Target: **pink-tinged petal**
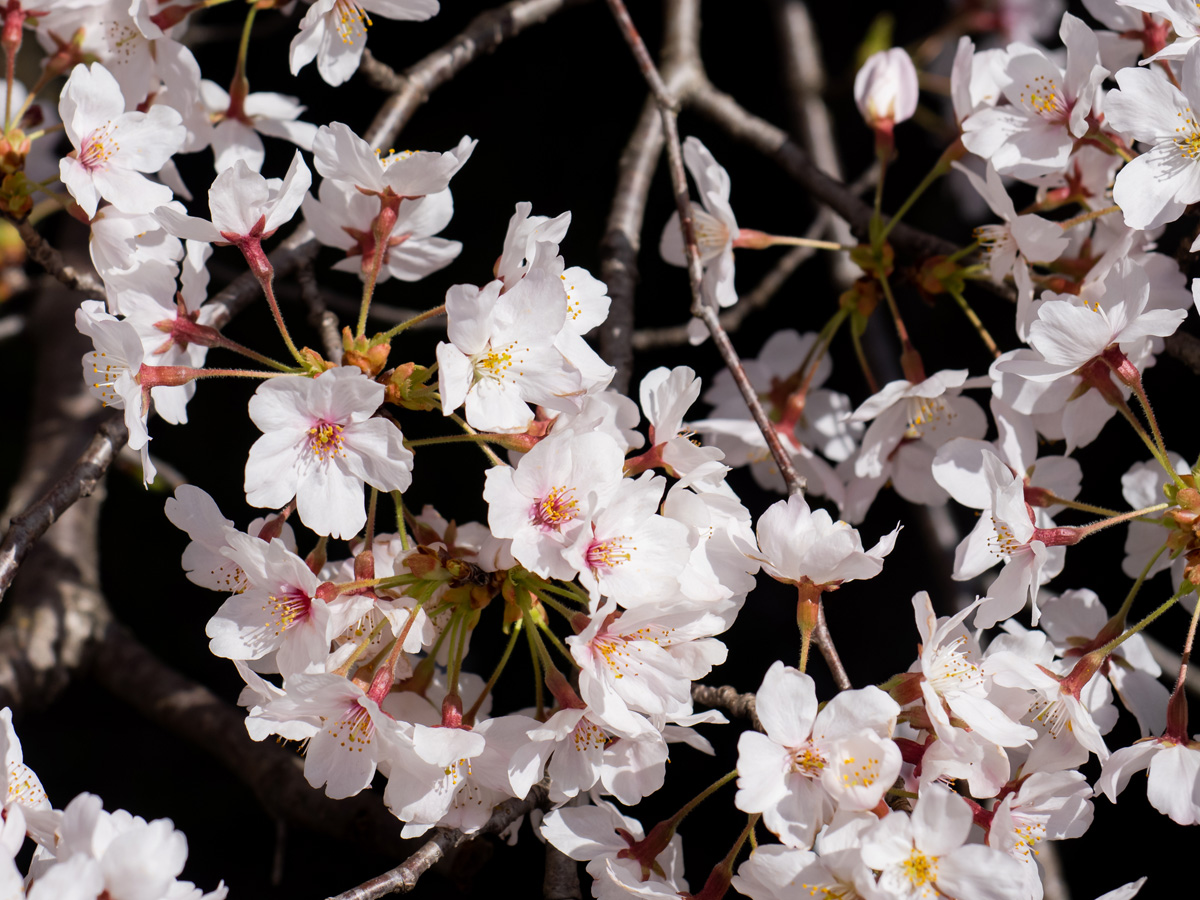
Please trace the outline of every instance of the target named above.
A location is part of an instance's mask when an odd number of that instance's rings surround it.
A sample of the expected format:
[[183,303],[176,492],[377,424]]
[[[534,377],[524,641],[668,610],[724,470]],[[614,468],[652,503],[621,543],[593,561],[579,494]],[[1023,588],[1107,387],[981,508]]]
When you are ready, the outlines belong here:
[[89,218],[94,217],[99,203],[100,195],[91,173],[73,157],[64,157],[59,161],[60,178],[76,202]]
[[1111,802],[1116,803],[1118,795],[1124,790],[1133,774],[1147,768],[1155,757],[1163,748],[1163,744],[1157,740],[1136,743],[1129,747],[1118,749],[1104,762],[1101,775],[1096,782],[1096,792],[1105,794]]
[[438,375],[439,392],[442,399],[443,414],[448,416],[463,405],[472,382],[471,361],[454,345],[440,341],[435,351],[439,366]]
[[962,438],[957,438],[946,443],[939,448],[933,460],[932,473],[935,480],[960,504],[975,509],[984,509],[991,506],[991,492],[984,474],[983,453],[992,450],[992,445],[984,441]]
[[277,194],[272,199],[270,208],[266,215],[264,231],[269,234],[292,219],[311,185],[311,174],[298,149],[294,155]]
[[133,112],[124,114],[117,122],[111,133],[118,146],[112,157],[113,164],[119,163],[121,167],[148,173],[157,172],[181,147],[186,137],[186,131],[179,113],[167,105],[154,105],[145,113]]
[[1066,250],[1070,243],[1059,224],[1035,215],[1024,215],[1016,218],[1012,223],[1012,234],[1019,250],[1028,260],[1044,263],[1054,261]]
[[411,282],[417,281],[447,266],[461,254],[462,246],[461,242],[435,237],[411,238],[400,245],[391,249],[385,267],[385,273],[402,281]]
[[238,236],[249,234],[262,216],[269,199],[269,189],[265,178],[248,167],[244,161],[239,160],[231,167],[219,173],[209,191],[209,202],[213,225],[220,232]]
[[246,470],[245,488],[247,493],[247,501],[250,505],[267,508],[280,508],[295,496],[299,478],[297,471],[301,451],[295,432],[269,432],[260,437],[250,449]]
[[80,142],[94,130],[102,127],[118,118],[124,113],[125,101],[116,78],[102,65],[94,62],[90,67],[80,64],[75,66],[63,89],[59,106],[59,113],[68,137],[75,148],[80,150]]
[[253,129],[238,120],[227,119],[219,122],[213,130],[211,142],[214,155],[214,167],[219,172],[231,167],[240,159],[253,171],[260,172],[265,158],[265,152],[261,139]]
[[1017,218],[1014,204],[994,167],[988,164],[986,174],[986,181],[973,171],[956,160],[951,166],[967,178],[975,190],[997,216],[1005,222],[1011,222]]
[[1153,68],[1129,67],[1117,72],[1114,77],[1120,89],[1109,92],[1104,101],[1105,123],[1138,141],[1153,142],[1175,136],[1181,118],[1190,114],[1186,97],[1160,73]]
[[386,419],[373,418],[367,421],[347,428],[344,432],[344,443],[347,450],[346,464],[356,477],[382,491],[406,491],[412,482],[413,453],[404,447],[402,434],[399,428]]

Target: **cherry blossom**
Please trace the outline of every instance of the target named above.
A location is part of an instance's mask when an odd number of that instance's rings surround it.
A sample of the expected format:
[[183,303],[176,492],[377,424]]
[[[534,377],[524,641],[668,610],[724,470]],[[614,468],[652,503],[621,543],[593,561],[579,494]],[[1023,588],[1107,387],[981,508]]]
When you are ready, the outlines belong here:
[[67,136],[76,150],[72,156],[64,157],[60,164],[60,177],[88,218],[95,216],[100,198],[108,200],[124,213],[148,213],[171,200],[171,191],[166,186],[149,181],[143,173],[156,173],[182,145],[185,135],[179,114],[168,107],[155,105],[147,112],[125,112],[125,100],[115,79],[102,65],[95,63],[90,68],[79,64],[73,69],[60,97],[59,110]]
[[1067,66],[1065,72],[1038,48],[1018,43],[1010,44],[1001,88],[1010,105],[984,108],[967,118],[963,125],[963,144],[973,153],[989,160],[1000,174],[1025,179],[1038,177],[1064,168],[1076,139],[1085,136],[1099,86],[1108,73],[1099,63],[1099,46],[1094,32],[1076,16],[1064,14],[1059,32],[1067,51]]
[[289,58],[293,76],[315,58],[320,75],[329,84],[336,87],[349,79],[358,68],[365,45],[367,30],[372,23],[371,14],[395,20],[424,21],[439,12],[438,0],[315,0],[300,23],[300,31],[291,42]]
[[260,507],[281,507],[295,496],[300,520],[319,533],[347,539],[355,536],[367,521],[362,494],[364,481],[382,491],[405,490],[410,485],[414,454],[404,447],[401,432],[389,420],[372,417],[383,401],[384,387],[366,377],[359,368],[346,366],[330,370],[315,378],[288,376],[270,379],[259,386],[249,405],[250,418],[265,433],[251,448],[246,469],[247,502]]

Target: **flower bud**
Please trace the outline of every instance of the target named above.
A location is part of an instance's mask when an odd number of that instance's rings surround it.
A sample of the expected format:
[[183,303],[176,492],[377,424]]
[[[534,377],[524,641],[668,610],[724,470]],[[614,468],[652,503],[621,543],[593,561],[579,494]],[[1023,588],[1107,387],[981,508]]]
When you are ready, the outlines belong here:
[[895,124],[912,117],[916,108],[919,90],[916,69],[906,51],[899,47],[871,55],[856,75],[854,87],[855,102],[867,123],[875,132],[890,134]]

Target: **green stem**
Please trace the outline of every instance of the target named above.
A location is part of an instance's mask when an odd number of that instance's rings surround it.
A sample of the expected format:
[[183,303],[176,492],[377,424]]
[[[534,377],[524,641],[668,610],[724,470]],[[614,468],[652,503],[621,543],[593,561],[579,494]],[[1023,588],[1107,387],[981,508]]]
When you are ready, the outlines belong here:
[[1112,153],[1119,156],[1126,162],[1131,162],[1134,157],[1127,151],[1122,148],[1102,133],[1098,132],[1089,136],[1101,144]]
[[483,442],[502,443],[504,438],[490,434],[470,433],[472,434],[453,435],[421,439],[407,440],[406,444],[410,447],[432,446],[442,444],[465,443],[479,443]]
[[259,279],[278,329],[289,352],[300,366],[307,369],[306,361],[294,343],[284,321],[273,291],[273,270]]
[[1143,442],[1154,458],[1176,483],[1181,488],[1187,487],[1166,457],[1143,427],[1126,403],[1113,404],[1135,431],[1138,436]]
[[[500,459],[498,455],[487,446],[485,442],[477,442],[477,445],[492,464],[494,466],[505,466],[508,464]],[[477,435],[480,434],[463,419],[454,412],[448,417],[457,424],[469,435]]]
[[387,331],[374,338],[373,343],[386,343],[405,330],[431,318],[446,313],[446,305],[442,304],[400,323]]
[[539,631],[543,632],[546,637],[555,648],[573,668],[579,668],[579,666],[570,652],[562,642],[553,632],[545,622],[538,621],[537,624]]
[[1184,582],[1173,596],[1137,623],[1129,628],[1125,632],[1102,647],[1097,652],[1103,657],[1107,656],[1121,644],[1129,638],[1140,632],[1163,614],[1172,606],[1177,603],[1184,594],[1191,591],[1195,586],[1185,580]]
[[402,491],[391,491],[391,494],[395,508],[397,531],[400,538],[402,550],[408,552],[411,548],[409,540],[407,525],[405,519],[405,510]]
[[[912,206],[934,182],[950,170],[950,161],[943,155],[929,171],[922,180],[885,225],[878,237],[878,243],[881,247],[893,229],[907,213]],[[882,184],[882,173],[880,181]]]
[[1170,463],[1168,452],[1150,403],[1140,377],[1137,377],[1133,386],[1134,392],[1152,429],[1153,437],[1161,454],[1160,459],[1168,473],[1180,489],[1189,487]]
[[981,245],[979,241],[976,240],[947,257],[947,262],[956,263],[961,259],[979,249]]
[[570,621],[576,615],[576,611],[570,609],[559,601],[555,599],[543,588],[535,590],[531,590],[541,603],[548,606]]
[[534,672],[536,717],[537,721],[545,721],[544,689],[540,655],[538,651],[539,647],[536,640],[535,633],[536,629],[526,628],[524,630],[529,644]]
[[677,828],[679,823],[702,802],[722,787],[737,777],[738,773],[736,769],[725,774],[707,787],[687,803],[674,815],[667,821]]
[[869,393],[873,395],[879,392],[879,385],[873,373],[861,342],[860,335],[852,328],[850,332],[853,346],[860,368],[867,383]]
[[1060,497],[1052,493],[1047,492],[1044,497],[1048,502],[1070,508],[1098,515],[1109,517],[1120,515],[1119,511],[1080,502]]
[[1081,224],[1112,213],[1120,211],[1120,207],[1116,205],[1112,205],[1104,208],[1089,211],[1073,218],[1059,222],[1060,227],[1065,231],[1076,225]]
[[1139,517],[1146,514],[1156,512],[1168,508],[1171,504],[1165,502],[1156,505],[1124,513],[1077,528],[1081,539],[1088,537],[1097,532],[1113,526]]
[[1131,588],[1114,618],[1120,617],[1120,622],[1124,622],[1140,589],[1148,576],[1150,570],[1163,552],[1167,549],[1168,545],[1164,543],[1145,565]]
[[491,692],[501,675],[511,656],[523,625],[523,620],[513,623],[511,632],[501,657],[498,663],[479,696],[463,717],[464,724],[473,724],[476,715],[484,702]]
[[985,345],[994,358],[998,358],[1001,354],[996,343],[978,316],[971,307],[961,291],[950,289],[949,292],[970,322]]

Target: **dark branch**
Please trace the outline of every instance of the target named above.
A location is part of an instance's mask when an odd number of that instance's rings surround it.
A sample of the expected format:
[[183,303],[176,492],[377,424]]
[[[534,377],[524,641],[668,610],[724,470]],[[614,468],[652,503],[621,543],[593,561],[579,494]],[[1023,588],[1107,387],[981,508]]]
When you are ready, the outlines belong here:
[[509,800],[499,805],[483,828],[469,835],[455,829],[440,829],[401,865],[328,900],[373,900],[391,893],[406,893],[413,890],[421,876],[446,855],[449,850],[481,835],[499,833],[535,808],[545,808],[548,802],[545,788],[537,785],[526,798]]
[[693,683],[691,692],[693,701],[708,707],[722,710],[735,717],[749,719],[753,727],[760,732],[764,729],[757,715],[755,693],[740,693],[728,685],[717,687]]
[[102,284],[89,274],[78,270],[65,262],[61,253],[47,242],[27,220],[6,217],[14,224],[26,246],[30,258],[36,262],[48,273],[68,288],[83,293],[90,299],[105,300],[107,295]]

